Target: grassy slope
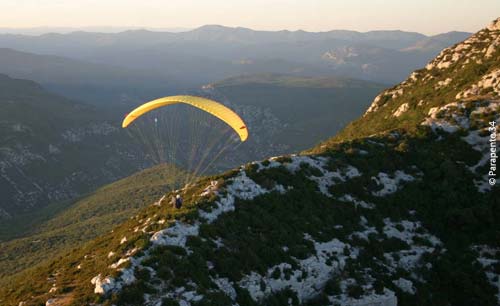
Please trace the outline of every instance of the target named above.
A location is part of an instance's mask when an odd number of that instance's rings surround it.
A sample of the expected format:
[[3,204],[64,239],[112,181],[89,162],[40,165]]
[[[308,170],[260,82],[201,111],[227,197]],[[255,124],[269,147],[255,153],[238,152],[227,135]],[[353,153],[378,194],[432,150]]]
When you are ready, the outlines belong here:
[[[121,180],[103,187],[73,203],[67,203],[63,205],[52,205],[48,214],[52,216],[39,225],[39,219],[28,223],[32,231],[21,238],[0,243],[0,278],[4,281],[9,280],[5,276],[13,275],[26,268],[34,266],[67,251],[101,235],[137,212],[137,210],[158,199],[173,186],[184,180],[185,173],[168,165],[161,165],[143,171]],[[18,224],[19,220],[14,220],[7,225]],[[23,220],[29,220],[29,216],[21,216]]]

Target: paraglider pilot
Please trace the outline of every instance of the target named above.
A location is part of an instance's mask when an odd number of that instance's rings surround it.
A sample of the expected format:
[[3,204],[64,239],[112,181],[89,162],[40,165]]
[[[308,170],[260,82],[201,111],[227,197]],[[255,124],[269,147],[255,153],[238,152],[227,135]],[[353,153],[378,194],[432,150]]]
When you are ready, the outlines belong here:
[[174,197],[173,195],[170,203],[170,204],[177,209],[180,209],[182,207],[183,201],[180,195],[178,194]]

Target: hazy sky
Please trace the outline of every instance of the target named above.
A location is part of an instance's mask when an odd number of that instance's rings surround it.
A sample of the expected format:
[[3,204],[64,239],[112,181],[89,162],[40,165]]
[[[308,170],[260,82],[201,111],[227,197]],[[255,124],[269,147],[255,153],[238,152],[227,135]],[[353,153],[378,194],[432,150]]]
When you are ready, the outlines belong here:
[[206,24],[218,24],[230,26],[240,26],[263,30],[300,29],[311,31],[322,31],[334,29],[346,29],[364,31],[386,29],[398,29],[432,34],[454,30],[475,31],[485,26],[490,20],[500,17],[500,0],[274,0],[86,0],[0,0],[0,27],[34,27],[45,26],[54,27],[58,26],[77,27],[100,26],[124,26],[156,28],[181,27],[192,28]]

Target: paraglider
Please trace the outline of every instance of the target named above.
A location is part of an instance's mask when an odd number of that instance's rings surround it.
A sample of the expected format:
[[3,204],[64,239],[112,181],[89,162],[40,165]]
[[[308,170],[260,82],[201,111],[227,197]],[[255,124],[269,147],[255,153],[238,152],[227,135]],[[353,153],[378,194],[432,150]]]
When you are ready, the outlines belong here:
[[248,137],[248,131],[244,122],[237,114],[227,107],[220,103],[206,98],[186,95],[179,95],[177,96],[169,96],[157,99],[146,103],[138,107],[128,114],[123,121],[122,126],[124,129],[135,120],[144,114],[155,109],[169,105],[180,103],[185,103],[200,109],[220,119],[232,128],[239,136],[241,141],[244,142]]
[[[246,124],[237,113],[221,103],[214,100],[202,97],[187,95],[177,95],[156,99],[139,106],[126,115],[122,122],[122,126],[130,137],[140,145],[136,148],[143,153],[145,164],[151,161],[155,164],[168,164],[172,165],[170,177],[174,178],[179,174],[185,177],[184,185],[189,184],[201,175],[211,170],[218,171],[232,167],[237,157],[222,158],[227,151],[234,151],[248,139],[249,133]],[[171,199],[171,205],[175,207],[182,207],[182,198],[178,199]],[[174,187],[182,186],[180,181]]]

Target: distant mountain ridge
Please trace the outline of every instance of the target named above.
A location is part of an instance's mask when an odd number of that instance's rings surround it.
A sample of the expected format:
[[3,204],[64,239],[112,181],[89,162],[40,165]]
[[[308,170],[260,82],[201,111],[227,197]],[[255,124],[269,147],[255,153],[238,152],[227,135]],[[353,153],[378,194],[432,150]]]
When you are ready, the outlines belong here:
[[84,101],[90,104],[111,107],[120,106],[126,109],[140,100],[142,95],[149,95],[154,92],[158,94],[163,93],[177,86],[165,75],[152,73],[144,70],[125,68],[116,66],[100,64],[59,56],[49,55],[41,55],[23,52],[7,48],[0,48],[0,73],[16,78],[33,80],[41,84],[46,88],[62,95]]
[[[437,43],[441,44],[444,48],[454,44],[455,43],[459,41],[461,41],[470,36],[473,33],[455,31],[451,31],[451,32],[444,33],[431,36],[430,36],[419,41],[415,44],[415,47],[422,46],[427,46],[431,44],[432,43]],[[406,49],[410,48],[411,49],[413,47],[409,47]]]
[[[175,33],[134,30],[117,33],[102,33],[76,32],[65,34],[46,34],[38,36],[29,36],[6,34],[0,35],[0,47],[40,54],[51,54],[103,64],[151,71],[152,75],[167,75],[170,82],[193,86],[209,83],[214,81],[241,74],[278,73],[317,76],[329,76],[334,75],[390,83],[400,81],[412,70],[422,65],[438,53],[441,49],[466,37],[469,33],[458,32],[430,37],[418,33],[398,31],[374,31],[362,33],[353,31],[339,30],[323,32],[290,31],[256,31],[245,28],[234,28],[215,25],[208,25],[185,32]],[[363,57],[341,64],[327,60],[323,55],[329,51],[358,46]],[[383,49],[381,60],[371,55],[372,49]],[[425,43],[427,48],[414,48]]]
[[[25,41],[29,41],[43,45],[44,39],[53,43],[67,41],[79,42],[81,46],[90,45],[100,42],[101,46],[116,44],[133,44],[132,39],[143,38],[139,42],[149,45],[157,45],[171,41],[198,41],[237,42],[247,44],[275,43],[305,41],[326,40],[332,40],[349,41],[353,43],[362,43],[375,42],[376,46],[395,49],[407,47],[413,43],[429,39],[445,42],[457,41],[472,33],[455,31],[429,36],[415,32],[408,32],[397,30],[383,30],[363,32],[348,30],[335,30],[320,32],[309,32],[301,30],[293,31],[286,30],[276,31],[263,31],[240,27],[229,27],[218,25],[207,25],[194,29],[179,33],[159,31],[153,31],[141,29],[131,30],[115,33],[104,33],[79,31],[67,33],[48,33],[33,37],[16,34],[0,34],[2,43],[18,43],[18,46],[13,46],[16,50]],[[51,47],[57,51],[56,45]],[[389,46],[386,42],[392,42]]]
[[[92,32],[116,33],[131,30],[145,29],[146,27],[115,26],[111,27],[101,26],[79,27],[51,27],[48,26],[44,27],[34,27],[24,28],[4,27],[0,27],[0,33],[4,34],[23,35],[41,35],[51,33],[65,34],[79,31]],[[188,28],[172,27],[174,28],[147,28],[152,31],[180,32],[191,30]]]

